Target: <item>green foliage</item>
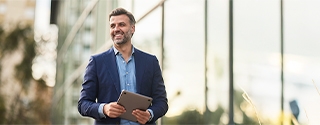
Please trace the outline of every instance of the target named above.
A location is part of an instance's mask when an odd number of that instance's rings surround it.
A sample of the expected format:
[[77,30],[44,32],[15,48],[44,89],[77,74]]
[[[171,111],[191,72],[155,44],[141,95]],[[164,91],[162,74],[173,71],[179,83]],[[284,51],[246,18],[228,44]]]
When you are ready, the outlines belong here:
[[[242,112],[243,116],[243,123],[242,124],[249,125],[258,125],[257,121],[254,120],[254,118],[251,118],[247,116],[244,112]],[[240,124],[236,124],[236,125],[240,125]]]
[[[164,117],[163,120],[164,124],[175,125],[186,125],[191,124],[193,125],[198,124],[196,125],[207,124],[220,125],[223,123],[220,121],[223,114],[226,113],[222,106],[220,105],[219,104],[217,108],[215,111],[211,111],[209,110],[203,113],[203,114],[199,112],[196,110],[189,111],[189,110],[184,111],[181,115],[173,117]],[[245,101],[241,95],[242,95],[242,93],[238,91],[235,91],[234,94],[234,104],[236,109],[239,109],[242,113],[243,119],[242,118],[242,123],[234,123],[237,125],[257,125],[259,124],[256,119],[257,118],[248,117],[245,112],[240,110],[241,109],[239,107],[241,103]]]
[[20,40],[24,40],[29,37],[27,35],[26,37],[28,31],[25,31],[29,28],[15,28],[11,31],[5,32],[3,28],[1,26],[0,34],[1,32],[1,41],[0,48],[2,55],[6,54],[7,53],[17,49],[19,41],[20,42],[23,42]]
[[201,115],[197,110],[194,110],[190,111],[185,111],[181,116],[177,118],[177,124],[180,125],[193,124],[191,125],[198,124],[204,124],[204,120],[203,115]]
[[24,83],[23,86],[25,88],[27,87],[30,79],[33,79],[32,74],[32,68],[33,59],[34,59],[36,55],[35,48],[36,44],[33,38],[33,34],[29,33],[34,31],[29,27],[28,27],[24,29],[20,29],[20,33],[23,33],[21,34],[20,34],[24,40],[24,44],[25,46],[23,54],[24,54],[22,62],[18,65],[16,67],[16,75],[17,79],[22,80],[21,84],[22,83]]
[[[21,27],[18,26],[9,31],[5,30],[0,26],[0,62],[5,55],[9,55],[16,51],[22,51],[22,60],[15,67],[14,77],[18,80],[22,88],[22,91],[15,93],[11,93],[14,100],[14,103],[6,103],[5,97],[0,93],[0,124],[49,124],[50,117],[49,116],[50,112],[51,96],[51,92],[49,87],[48,87],[43,79],[35,80],[32,75],[32,67],[34,58],[37,56],[36,47],[37,47],[36,43],[34,39],[34,31],[31,26]],[[4,82],[0,78],[0,87],[4,84],[13,84]],[[37,96],[32,98],[25,96],[31,93]],[[37,84],[30,89],[31,82]],[[3,73],[2,70],[3,65],[0,65],[0,73]],[[14,56],[9,58],[15,58]],[[11,108],[5,108],[9,106]]]
[[210,120],[209,118],[208,123],[219,124],[220,122],[221,116],[223,115],[224,111],[223,107],[220,105],[218,105],[218,108],[213,112],[210,111]]
[[0,124],[4,124],[5,122],[5,115],[6,111],[4,103],[4,100],[2,96],[0,94]]
[[[4,97],[3,99],[2,95],[0,95],[0,124],[4,124],[5,122],[5,117],[6,111]],[[4,34],[5,36],[3,28],[1,26],[0,29],[0,62],[2,59],[3,51],[2,53],[3,47],[3,42],[5,37],[4,38]],[[1,86],[1,73],[2,69],[1,62],[0,64],[0,88]]]
[[2,28],[1,29],[0,31],[2,40],[1,38],[0,51],[1,51],[0,58],[1,60],[3,55],[8,54],[13,51],[18,49],[18,45],[22,44],[24,45],[23,54],[24,54],[22,62],[18,65],[16,67],[16,77],[23,81],[20,83],[28,83],[27,81],[31,79],[32,79],[32,70],[31,68],[33,60],[36,55],[35,48],[35,42],[33,36],[33,30],[29,25],[28,27],[20,28],[18,27],[13,29],[13,31],[9,32],[6,34]]
[[164,123],[166,124],[183,125],[188,125],[188,124],[192,125],[199,124],[197,125],[204,124],[213,124],[215,125],[220,123],[220,119],[223,113],[224,113],[224,109],[219,105],[217,109],[214,111],[213,112],[209,110],[207,113],[202,114],[196,110],[187,110],[183,112],[180,116],[170,117],[164,117]]

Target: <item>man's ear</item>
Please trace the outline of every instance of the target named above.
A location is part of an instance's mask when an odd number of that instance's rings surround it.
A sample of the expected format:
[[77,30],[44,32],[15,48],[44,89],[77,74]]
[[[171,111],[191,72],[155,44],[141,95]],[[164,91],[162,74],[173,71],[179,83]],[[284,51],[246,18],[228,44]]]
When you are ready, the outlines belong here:
[[132,28],[133,34],[135,31],[135,25],[133,25]]
[[134,25],[131,27],[132,31],[132,37],[135,32],[135,25]]

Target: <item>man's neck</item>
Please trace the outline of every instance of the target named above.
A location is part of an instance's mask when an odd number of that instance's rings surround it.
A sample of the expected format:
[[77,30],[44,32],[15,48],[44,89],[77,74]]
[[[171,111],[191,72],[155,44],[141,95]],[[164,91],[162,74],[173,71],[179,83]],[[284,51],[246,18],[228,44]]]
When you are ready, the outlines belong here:
[[123,57],[126,61],[126,63],[131,55],[132,51],[132,44],[128,44],[120,45],[114,44],[115,48],[121,53]]

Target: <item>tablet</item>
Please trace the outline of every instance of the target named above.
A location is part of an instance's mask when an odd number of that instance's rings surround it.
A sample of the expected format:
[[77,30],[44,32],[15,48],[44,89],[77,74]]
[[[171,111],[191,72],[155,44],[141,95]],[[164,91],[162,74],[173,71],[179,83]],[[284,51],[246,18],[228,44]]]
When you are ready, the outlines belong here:
[[132,114],[132,113],[134,109],[147,110],[150,105],[151,105],[152,99],[153,98],[149,97],[136,93],[131,92],[126,90],[122,90],[122,91],[118,99],[117,103],[123,106],[126,110],[126,112],[121,115],[120,114],[120,118],[126,119],[132,121],[137,122],[137,120]]

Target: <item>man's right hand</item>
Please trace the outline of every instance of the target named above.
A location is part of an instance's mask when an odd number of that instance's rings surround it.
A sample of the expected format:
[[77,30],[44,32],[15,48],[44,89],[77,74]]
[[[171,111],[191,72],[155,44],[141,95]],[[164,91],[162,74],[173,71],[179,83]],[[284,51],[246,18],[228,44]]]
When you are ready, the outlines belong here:
[[126,112],[125,108],[122,106],[118,104],[116,103],[118,102],[112,102],[108,104],[105,104],[103,108],[103,113],[109,117],[111,118],[115,118],[120,116],[122,114]]

